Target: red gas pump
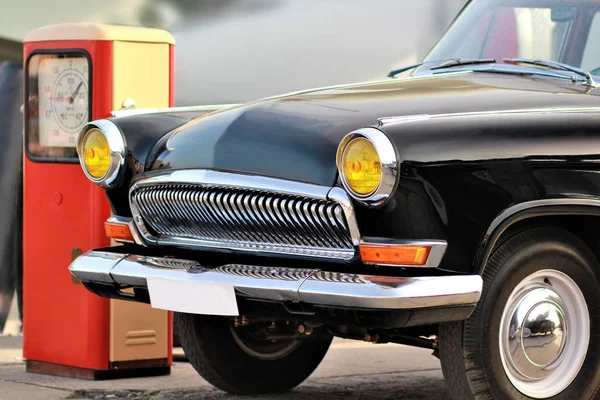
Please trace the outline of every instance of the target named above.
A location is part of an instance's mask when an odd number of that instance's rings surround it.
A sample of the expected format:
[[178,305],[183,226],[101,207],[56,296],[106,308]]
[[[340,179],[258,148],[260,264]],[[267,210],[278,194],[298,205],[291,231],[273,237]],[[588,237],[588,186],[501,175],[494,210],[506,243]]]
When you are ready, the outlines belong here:
[[110,215],[111,210],[102,190],[87,179],[79,166],[75,146],[78,132],[89,120],[109,117],[111,111],[132,103],[140,107],[169,107],[173,105],[173,38],[168,32],[152,29],[86,24],[65,24],[36,29],[25,37],[25,94],[24,219],[23,249],[24,253],[24,354],[28,371],[93,379],[132,375],[164,374],[170,372],[172,338],[170,314],[142,304],[103,299],[91,294],[80,285],[74,285],[68,267],[72,260],[87,250],[109,245],[103,224]]

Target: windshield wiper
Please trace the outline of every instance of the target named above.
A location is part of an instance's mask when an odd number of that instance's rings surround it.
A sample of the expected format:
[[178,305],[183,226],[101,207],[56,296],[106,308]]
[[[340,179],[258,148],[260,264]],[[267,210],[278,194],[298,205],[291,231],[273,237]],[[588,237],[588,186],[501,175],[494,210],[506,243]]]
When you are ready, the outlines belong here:
[[437,66],[430,68],[430,70],[435,70],[453,67],[460,66],[472,65],[483,64],[496,63],[496,59],[470,59],[460,58],[458,59],[450,60],[443,63]]
[[[497,61],[494,59],[454,59],[445,61],[439,65],[428,69],[431,70],[435,70],[458,66],[469,65],[485,64],[490,63],[494,63]],[[406,66],[390,71],[387,76],[392,78],[401,73],[413,69],[417,68],[424,65],[433,62],[431,61],[427,62],[422,62]]]
[[421,63],[418,63],[406,66],[396,69],[390,71],[387,76],[390,78],[394,78],[397,75],[403,72],[420,67],[425,63],[423,62],[419,62]]
[[[537,59],[521,58],[504,58],[503,61],[507,63],[517,63],[522,64],[539,66],[556,70],[560,70],[565,71],[572,72],[576,74],[585,78],[587,82],[587,84],[595,88],[597,85],[592,75],[587,71],[583,69],[579,68],[566,64],[554,61],[548,60]],[[574,76],[573,79],[575,81],[578,79]]]

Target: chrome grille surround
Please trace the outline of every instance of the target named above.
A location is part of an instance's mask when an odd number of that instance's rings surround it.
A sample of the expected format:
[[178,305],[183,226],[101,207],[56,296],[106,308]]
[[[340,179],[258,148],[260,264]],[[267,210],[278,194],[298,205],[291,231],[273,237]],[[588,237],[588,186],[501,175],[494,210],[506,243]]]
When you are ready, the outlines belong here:
[[354,257],[360,238],[351,202],[345,191],[337,186],[333,188],[251,175],[244,175],[208,170],[181,170],[158,174],[136,181],[130,190],[129,198],[134,222],[145,244],[168,245],[191,248],[203,248],[286,254],[313,257],[348,260]]

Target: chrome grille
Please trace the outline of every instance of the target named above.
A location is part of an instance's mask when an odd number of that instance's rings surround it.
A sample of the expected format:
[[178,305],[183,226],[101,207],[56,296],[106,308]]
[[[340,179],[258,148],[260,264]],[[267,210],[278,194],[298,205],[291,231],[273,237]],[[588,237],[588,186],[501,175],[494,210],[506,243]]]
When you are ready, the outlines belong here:
[[248,249],[271,252],[300,254],[333,258],[350,259],[354,254],[354,247],[342,206],[334,201],[256,189],[197,185],[193,184],[160,184],[151,186],[143,186],[131,191],[132,210],[140,216],[134,221],[160,243],[169,244],[198,245],[206,247],[220,247],[236,249]]

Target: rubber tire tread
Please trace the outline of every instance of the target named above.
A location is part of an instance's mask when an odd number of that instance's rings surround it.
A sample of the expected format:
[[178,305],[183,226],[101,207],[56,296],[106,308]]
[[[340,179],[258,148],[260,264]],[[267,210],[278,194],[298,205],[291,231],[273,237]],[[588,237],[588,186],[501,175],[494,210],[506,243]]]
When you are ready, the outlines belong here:
[[[599,272],[597,259],[584,242],[568,231],[553,227],[540,227],[526,230],[515,234],[496,248],[492,253],[483,273],[483,289],[482,296],[475,310],[469,319],[463,321],[441,324],[439,330],[439,342],[442,371],[451,396],[455,400],[468,400],[509,399],[504,395],[500,397],[496,396],[497,391],[490,388],[490,378],[495,386],[494,376],[489,376],[484,369],[480,346],[474,334],[477,330],[477,320],[482,314],[482,310],[486,302],[486,296],[494,280],[509,259],[520,251],[533,244],[544,242],[558,242],[575,250],[587,263],[596,282],[596,293],[598,293]],[[591,400],[600,398],[600,366],[596,364],[596,370],[589,372],[595,375],[596,387],[591,389],[587,398]],[[516,394],[513,399],[531,399],[513,389]],[[597,347],[594,342],[599,338],[592,336],[590,340],[590,348]],[[559,394],[550,399],[572,399]],[[590,304],[596,304],[600,301],[600,297],[596,295]],[[598,350],[591,349],[592,355],[598,358]],[[588,372],[581,370],[580,375]],[[590,309],[590,314],[595,310]]]
[[227,319],[223,317],[175,313],[174,322],[179,334],[184,352],[191,364],[204,379],[217,388],[233,394],[251,395],[275,393],[289,391],[307,379],[322,361],[330,346],[332,337],[326,336],[304,341],[291,353],[277,360],[263,360],[251,356],[241,349],[233,337]]

